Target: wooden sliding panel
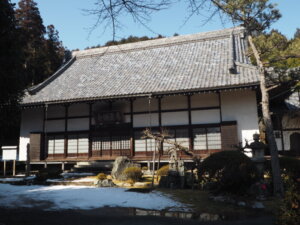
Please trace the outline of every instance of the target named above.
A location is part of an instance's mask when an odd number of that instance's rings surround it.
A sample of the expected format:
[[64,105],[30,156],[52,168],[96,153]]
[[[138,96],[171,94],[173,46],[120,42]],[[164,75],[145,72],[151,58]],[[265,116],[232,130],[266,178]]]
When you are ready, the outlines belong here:
[[233,147],[238,145],[238,140],[237,123],[235,122],[223,122],[221,125],[221,134],[222,150],[236,150],[236,147]]
[[40,161],[42,157],[42,147],[41,149],[42,141],[42,134],[40,133],[31,133],[30,136],[30,160],[33,161]]

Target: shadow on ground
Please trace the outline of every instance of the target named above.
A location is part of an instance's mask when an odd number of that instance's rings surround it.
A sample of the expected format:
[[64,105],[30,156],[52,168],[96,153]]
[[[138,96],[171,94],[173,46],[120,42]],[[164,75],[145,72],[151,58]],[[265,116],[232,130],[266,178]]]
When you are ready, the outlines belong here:
[[128,212],[122,208],[114,208],[104,207],[106,208],[101,208],[89,210],[74,210],[52,211],[45,211],[35,208],[20,208],[14,209],[0,208],[0,225],[54,225],[101,225],[155,225],[202,225],[256,225],[274,225],[274,219],[270,216],[266,216],[233,221],[202,222],[191,220],[165,217],[145,216],[128,216]]

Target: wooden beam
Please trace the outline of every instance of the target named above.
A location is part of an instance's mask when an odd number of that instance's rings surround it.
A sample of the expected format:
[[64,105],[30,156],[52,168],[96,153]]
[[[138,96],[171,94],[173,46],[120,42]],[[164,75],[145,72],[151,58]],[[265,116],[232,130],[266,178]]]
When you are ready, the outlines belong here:
[[68,143],[68,133],[67,135],[68,129],[68,122],[69,108],[69,104],[66,104],[65,107],[65,111],[64,126],[64,133],[65,131],[64,138],[64,155],[65,159],[67,157]]
[[91,132],[92,124],[92,113],[93,103],[89,103],[89,143],[88,156],[89,158],[92,157],[92,130]]
[[221,108],[222,104],[221,99],[221,95],[220,91],[218,91],[218,95],[219,107],[220,123],[222,123],[223,120],[222,115],[222,106]]
[[[200,107],[190,108],[191,111],[210,110],[213,110],[221,108],[218,106],[213,106],[211,107]],[[161,110],[161,113],[174,112],[179,112],[186,111],[189,109],[185,108],[180,108],[182,109],[173,109],[165,110]],[[147,111],[133,112],[134,116],[136,114],[144,114],[155,113],[159,113],[159,110],[152,110],[151,112]],[[128,115],[131,113],[124,113],[124,115]],[[192,95],[188,95],[186,96],[190,96]]]
[[130,124],[131,128],[131,136],[130,140],[131,144],[130,149],[131,154],[129,154],[133,157],[135,154],[135,145],[134,136],[133,121],[134,117],[133,116],[133,101],[135,100],[131,99],[130,100],[130,120],[131,126]]
[[192,122],[191,107],[191,95],[187,95],[188,107],[188,125],[189,141],[189,149],[192,150],[193,150],[194,146],[193,133],[192,126]]

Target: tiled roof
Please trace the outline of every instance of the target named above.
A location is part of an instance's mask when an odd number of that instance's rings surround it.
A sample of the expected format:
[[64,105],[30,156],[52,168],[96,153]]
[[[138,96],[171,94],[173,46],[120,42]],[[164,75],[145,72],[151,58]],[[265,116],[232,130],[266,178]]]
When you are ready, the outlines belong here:
[[[246,54],[247,47],[243,27],[222,30],[146,41],[74,52],[74,58],[59,71],[47,80],[34,88],[23,98],[23,104],[33,104],[45,102],[70,101],[144,95],[148,94],[171,93],[189,91],[208,90],[220,88],[255,85],[260,81],[256,67],[251,66]],[[231,66],[235,69],[236,73],[229,73]]]
[[299,111],[300,109],[300,95],[299,91],[294,91],[285,101],[286,107],[287,105],[288,110],[295,111]]

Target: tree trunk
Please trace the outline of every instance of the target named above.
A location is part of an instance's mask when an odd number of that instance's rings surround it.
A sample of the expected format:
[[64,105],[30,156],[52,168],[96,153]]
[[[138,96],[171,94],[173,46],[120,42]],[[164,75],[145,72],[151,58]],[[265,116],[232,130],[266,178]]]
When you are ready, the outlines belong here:
[[275,139],[272,122],[271,120],[269,108],[269,96],[266,87],[265,78],[265,74],[266,72],[264,67],[260,59],[259,53],[258,52],[254,44],[251,36],[249,34],[248,38],[249,42],[254,54],[259,70],[260,82],[260,86],[262,98],[262,103],[261,101],[262,108],[263,120],[265,127],[267,140],[271,156],[271,161],[273,181],[273,191],[274,195],[278,195],[282,196],[283,194],[283,188],[280,170],[279,160],[278,153],[277,145]]

